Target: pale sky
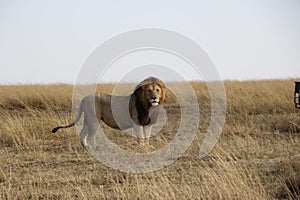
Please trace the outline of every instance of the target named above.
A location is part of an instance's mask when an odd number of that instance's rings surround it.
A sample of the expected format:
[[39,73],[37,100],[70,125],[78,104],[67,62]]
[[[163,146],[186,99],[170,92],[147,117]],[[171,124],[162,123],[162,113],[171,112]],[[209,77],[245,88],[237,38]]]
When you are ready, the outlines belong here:
[[[288,78],[300,78],[300,0],[248,0],[177,1],[173,0],[155,1],[93,1],[55,0],[51,1],[29,0],[0,1],[0,84],[35,83],[74,83],[83,64],[93,50],[110,38],[123,32],[141,28],[152,27],[172,30],[184,35],[195,41],[203,48],[214,63],[221,77],[226,80],[231,79],[238,80]],[[110,73],[107,81],[117,81],[119,77],[114,77],[114,73]]]

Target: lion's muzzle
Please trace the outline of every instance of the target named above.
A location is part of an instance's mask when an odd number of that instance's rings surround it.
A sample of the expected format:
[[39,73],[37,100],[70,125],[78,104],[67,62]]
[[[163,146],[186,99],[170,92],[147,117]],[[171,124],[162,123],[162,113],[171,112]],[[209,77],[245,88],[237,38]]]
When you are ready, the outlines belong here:
[[156,99],[151,99],[150,102],[152,106],[157,106],[159,103],[159,99],[155,98]]

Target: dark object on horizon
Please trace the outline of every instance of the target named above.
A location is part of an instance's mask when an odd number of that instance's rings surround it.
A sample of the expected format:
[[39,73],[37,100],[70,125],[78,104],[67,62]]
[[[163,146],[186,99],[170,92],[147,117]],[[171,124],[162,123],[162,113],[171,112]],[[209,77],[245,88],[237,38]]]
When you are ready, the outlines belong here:
[[295,84],[294,99],[295,106],[296,108],[300,108],[300,81],[296,81]]

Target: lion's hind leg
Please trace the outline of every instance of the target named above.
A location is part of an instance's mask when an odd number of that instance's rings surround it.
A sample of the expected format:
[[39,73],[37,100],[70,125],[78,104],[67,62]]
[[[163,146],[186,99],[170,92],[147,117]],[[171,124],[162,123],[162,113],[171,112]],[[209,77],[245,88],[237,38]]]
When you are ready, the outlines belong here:
[[95,137],[97,130],[99,126],[99,123],[97,122],[95,123],[89,124],[88,129],[87,142],[88,142],[87,146],[90,148],[95,148]]
[[83,128],[80,133],[80,139],[81,143],[85,149],[90,148],[96,147],[95,146],[95,136],[98,126],[98,124],[89,125],[91,124],[87,125],[89,126],[85,125]]
[[86,125],[84,125],[79,135],[80,137],[80,141],[83,147],[86,148],[87,144],[87,139],[86,141],[87,134],[88,132],[86,131],[88,131]]

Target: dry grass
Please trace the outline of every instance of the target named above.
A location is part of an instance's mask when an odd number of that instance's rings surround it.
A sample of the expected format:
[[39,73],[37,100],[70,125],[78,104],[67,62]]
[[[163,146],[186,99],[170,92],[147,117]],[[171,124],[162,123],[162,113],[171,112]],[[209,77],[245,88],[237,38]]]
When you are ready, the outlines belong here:
[[[228,104],[226,121],[222,135],[214,150],[208,156],[201,160],[197,156],[208,122],[210,114],[210,99],[204,83],[191,83],[195,90],[198,98],[202,116],[198,135],[186,153],[170,166],[155,172],[140,174],[125,173],[107,167],[96,160],[81,147],[75,128],[62,130],[57,134],[51,134],[51,130],[54,126],[72,121],[71,106],[72,86],[64,85],[0,86],[0,199],[295,199],[300,198],[300,110],[295,109],[293,103],[293,90],[294,84],[292,80],[273,80],[269,81],[225,82]],[[169,113],[169,122],[161,132],[151,140],[157,148],[166,144],[174,135],[176,131],[175,123],[180,116],[176,99],[169,90],[167,97],[166,107]],[[118,144],[126,143],[125,148],[135,149],[136,142],[131,138],[117,131],[107,128],[108,137]],[[98,91],[111,92],[114,85],[99,86]]]

